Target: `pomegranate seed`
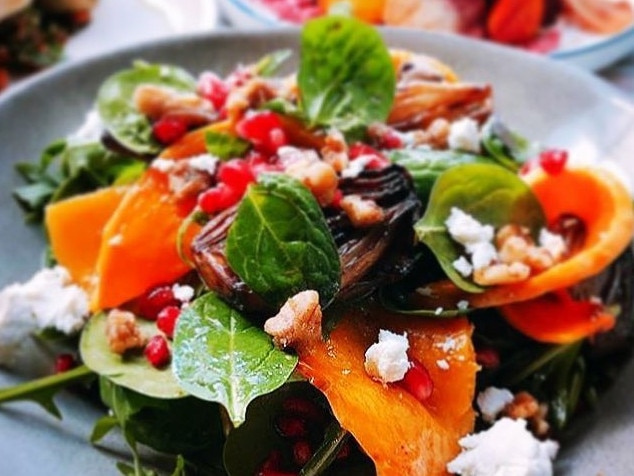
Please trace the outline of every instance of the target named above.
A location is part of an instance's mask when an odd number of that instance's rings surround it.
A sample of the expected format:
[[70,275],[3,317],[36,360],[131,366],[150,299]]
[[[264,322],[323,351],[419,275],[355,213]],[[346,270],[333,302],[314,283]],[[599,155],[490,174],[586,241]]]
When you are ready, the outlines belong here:
[[199,78],[197,86],[197,91],[199,95],[211,102],[217,111],[221,110],[224,106],[229,93],[229,87],[224,81],[215,74],[211,72],[204,72]]
[[293,461],[297,466],[302,467],[310,460],[313,454],[313,450],[311,445],[309,441],[302,439],[294,442],[292,449],[293,457]]
[[403,147],[403,141],[396,132],[388,130],[380,139],[380,145],[379,143],[380,148],[387,149],[398,149]]
[[343,199],[344,195],[341,189],[336,189],[332,200],[330,204],[332,207],[337,208],[341,208],[341,200]]
[[543,170],[550,175],[556,175],[562,172],[565,167],[568,157],[568,151],[556,149],[550,149],[542,152],[539,156],[539,163]]
[[242,193],[234,188],[226,184],[221,182],[214,187],[207,190],[199,195],[198,199],[198,203],[204,213],[212,214],[225,209],[235,204],[240,200]]
[[286,414],[302,417],[311,422],[321,422],[324,418],[324,413],[320,407],[314,402],[308,399],[299,397],[287,397],[282,403],[282,408]]
[[349,157],[353,160],[361,156],[371,155],[375,155],[379,156],[381,155],[379,151],[368,145],[360,142],[358,142],[349,147]]
[[56,357],[55,364],[55,373],[61,373],[66,372],[70,370],[76,366],[76,362],[75,358],[72,354],[64,353],[60,354]]
[[251,169],[252,176],[257,177],[260,173],[269,172],[278,172],[283,171],[283,167],[278,163],[275,156],[267,156],[258,151],[250,151],[246,158],[246,159]]
[[307,436],[308,430],[306,420],[297,416],[291,416],[281,415],[276,420],[275,425],[280,435],[286,438],[298,438]]
[[168,338],[172,339],[176,322],[179,316],[181,311],[179,307],[175,306],[168,306],[159,311],[157,319],[156,324],[159,329],[165,333]]
[[285,133],[282,128],[282,123],[279,117],[276,113],[269,111],[248,113],[236,126],[236,130],[239,136],[251,142],[257,149],[270,154],[275,154],[278,148],[288,143]]
[[431,395],[433,391],[433,382],[426,368],[418,361],[412,358],[410,367],[402,380],[397,383],[420,401],[425,402]]
[[218,171],[217,176],[218,181],[222,182],[239,192],[241,196],[249,184],[255,181],[255,178],[250,165],[246,160],[240,159],[233,159],[221,164]]
[[500,359],[498,351],[493,348],[487,347],[483,348],[477,349],[476,354],[476,362],[484,368],[490,369],[494,369],[500,366]]
[[161,119],[154,123],[152,127],[152,131],[154,136],[161,144],[166,145],[172,144],[185,135],[187,131],[188,127],[185,121],[174,118],[164,118],[166,119]]
[[179,301],[175,297],[171,286],[167,285],[160,285],[149,290],[137,300],[139,314],[146,319],[151,320],[156,320],[161,310],[168,306],[175,306],[179,304]]
[[372,159],[367,162],[366,167],[368,169],[381,169],[386,167],[390,165],[390,161],[387,159],[381,156],[374,156]]
[[239,67],[231,73],[226,79],[225,81],[229,88],[233,88],[243,86],[247,81],[253,77],[253,75],[250,69],[243,67]]
[[171,359],[171,354],[167,340],[161,335],[155,335],[148,342],[144,350],[144,354],[153,367],[159,368],[163,367],[169,363]]
[[262,464],[260,468],[256,473],[256,476],[295,476],[299,473],[287,472],[281,470],[282,462],[282,456],[280,450],[272,450],[266,460]]

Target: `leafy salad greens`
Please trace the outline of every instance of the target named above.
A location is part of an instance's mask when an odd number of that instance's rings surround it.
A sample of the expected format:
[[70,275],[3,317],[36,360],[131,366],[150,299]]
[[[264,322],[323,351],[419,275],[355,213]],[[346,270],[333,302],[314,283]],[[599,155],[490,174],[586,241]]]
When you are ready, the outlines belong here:
[[[634,214],[629,193],[617,178],[599,167],[574,165],[565,151],[543,148],[510,130],[493,113],[490,87],[460,81],[450,67],[422,54],[387,48],[377,30],[356,20],[335,16],[308,22],[301,33],[297,74],[279,75],[291,53],[278,52],[224,75],[206,70],[197,76],[176,66],[138,62],[106,79],[96,95],[96,126],[48,145],[38,163],[21,163],[16,167],[27,183],[13,191],[28,220],[43,222],[58,275],[69,279],[55,285],[58,293],[81,290],[83,297],[30,331],[63,330],[62,321],[79,309],[75,363],[58,374],[0,390],[0,403],[30,399],[61,419],[54,395],[79,383],[95,390],[108,411],[96,422],[90,441],[98,446],[105,435],[117,428],[130,448],[131,459],[116,466],[123,475],[154,475],[165,471],[139,455],[141,445],[171,456],[174,475],[448,474],[450,461],[453,474],[485,474],[477,465],[465,466],[461,438],[510,418],[525,420],[529,429],[520,435],[534,448],[551,438],[565,438],[570,421],[593,403],[631,351],[633,259],[629,247],[634,231]],[[8,305],[0,323],[24,320],[23,310],[41,312],[28,299],[28,283],[3,289],[0,300],[25,304],[20,308]],[[493,387],[504,388],[507,401],[493,413],[487,411],[478,397]],[[545,461],[525,460],[550,474],[553,464],[547,455]],[[588,198],[571,200],[569,195],[582,188]]]

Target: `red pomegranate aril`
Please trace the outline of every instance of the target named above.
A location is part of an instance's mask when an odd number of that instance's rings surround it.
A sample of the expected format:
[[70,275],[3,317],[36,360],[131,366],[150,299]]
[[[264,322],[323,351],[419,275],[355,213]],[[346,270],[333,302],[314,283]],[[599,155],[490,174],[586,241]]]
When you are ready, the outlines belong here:
[[302,439],[294,442],[292,449],[294,463],[299,467],[303,467],[311,458],[313,454],[313,449],[309,441]]
[[235,204],[239,201],[243,193],[226,184],[221,182],[214,187],[207,190],[199,195],[198,203],[204,213],[213,214],[226,209]]
[[66,372],[70,370],[76,366],[76,362],[75,357],[71,354],[66,353],[62,353],[57,356],[55,360],[55,373],[61,373]]
[[242,194],[246,189],[249,184],[255,181],[255,178],[250,165],[245,159],[233,159],[222,163],[219,168],[217,175],[217,180],[226,184]]
[[157,327],[169,338],[172,339],[174,331],[175,325],[180,314],[181,310],[178,306],[167,306],[159,312],[156,322]]
[[147,320],[156,320],[161,310],[168,306],[175,306],[179,304],[179,301],[175,297],[171,286],[167,285],[162,285],[152,288],[137,300],[138,313]]
[[397,383],[417,399],[422,402],[425,402],[432,394],[434,386],[430,375],[424,365],[415,359],[412,359],[410,363],[410,367],[402,380]]
[[144,350],[144,354],[150,364],[156,368],[161,368],[169,364],[171,358],[171,354],[167,340],[161,335],[155,335],[147,343]]
[[341,189],[336,189],[334,193],[332,201],[331,200],[330,206],[334,207],[335,208],[341,208],[341,200],[343,199],[344,195]]
[[297,416],[293,416],[281,415],[276,419],[275,424],[277,431],[282,437],[289,438],[299,438],[307,436],[308,430],[306,420]]
[[568,151],[556,149],[550,149],[542,152],[539,156],[539,163],[543,170],[550,175],[556,175],[562,172],[565,167],[568,157]]
[[403,142],[401,138],[396,132],[390,131],[388,130],[380,139],[380,147],[384,149],[398,149],[403,147]]
[[372,157],[366,164],[366,168],[369,169],[381,169],[386,167],[390,165],[390,161],[382,156],[377,155],[377,156]]
[[172,144],[185,135],[188,129],[187,123],[185,121],[175,118],[164,118],[166,119],[161,119],[154,123],[152,127],[152,132],[154,136],[161,144],[166,145]]
[[496,349],[489,347],[484,347],[476,350],[476,362],[481,366],[486,369],[494,369],[500,366],[500,359],[498,351]]
[[380,156],[380,152],[372,147],[366,144],[358,142],[349,147],[349,157],[353,160],[361,156],[374,155]]
[[316,423],[322,422],[324,419],[324,411],[314,402],[305,398],[297,397],[287,397],[282,403],[282,408],[286,414],[290,415],[299,416],[309,421]]
[[283,125],[279,117],[276,113],[269,111],[263,111],[248,113],[236,126],[236,130],[239,136],[251,142],[257,149],[269,154],[275,154],[278,148],[288,143],[287,137],[283,129]]
[[197,86],[197,91],[199,95],[211,102],[217,111],[221,110],[224,106],[229,93],[229,87],[222,79],[212,72],[204,72],[199,78]]

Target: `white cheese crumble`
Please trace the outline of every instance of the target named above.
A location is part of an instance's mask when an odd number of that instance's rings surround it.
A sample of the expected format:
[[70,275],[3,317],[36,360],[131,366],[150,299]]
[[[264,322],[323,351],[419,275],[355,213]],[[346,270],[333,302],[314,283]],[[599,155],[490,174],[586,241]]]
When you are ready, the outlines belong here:
[[450,367],[449,362],[445,359],[440,359],[436,361],[436,363],[437,367],[442,370],[448,370]]
[[89,311],[88,296],[80,287],[71,283],[68,271],[60,265],[56,267],[39,271],[27,282],[23,284],[15,283],[4,288],[0,293],[0,363],[7,363],[11,361],[14,353],[32,332],[49,328],[55,329],[66,334],[70,334],[79,331],[83,326]]
[[189,165],[192,169],[213,174],[218,164],[219,159],[211,154],[202,154],[200,155],[194,156],[188,159]]
[[477,153],[480,152],[480,147],[481,137],[478,124],[476,121],[470,118],[463,118],[451,123],[448,138],[448,144],[451,149],[459,150]]
[[491,423],[495,421],[498,415],[503,411],[506,406],[514,400],[514,394],[507,389],[502,389],[495,387],[489,387],[478,394],[476,401],[480,410],[481,415],[484,421]]
[[494,228],[490,225],[484,225],[468,214],[456,207],[452,207],[449,216],[445,221],[445,225],[452,239],[464,246],[467,253],[471,255],[471,262],[464,257],[460,257],[452,263],[455,269],[464,277],[468,277],[474,269],[476,270],[485,268],[498,259],[498,254],[492,242],[494,235]]
[[84,123],[75,131],[66,138],[68,146],[73,146],[98,142],[101,140],[101,136],[104,130],[103,123],[96,109],[87,112]]
[[407,334],[401,335],[393,333],[387,330],[380,330],[377,343],[372,344],[367,350],[365,354],[365,370],[372,378],[385,384],[391,382],[395,382],[403,379],[410,365],[407,355],[409,345]]
[[457,309],[462,310],[467,310],[469,307],[469,302],[466,300],[461,300],[457,302]]
[[194,296],[195,292],[194,288],[188,285],[183,285],[176,283],[172,287],[172,292],[175,298],[176,299],[182,302],[189,302]]
[[562,236],[551,232],[544,228],[540,230],[538,241],[539,246],[547,250],[555,261],[559,261],[567,251],[567,246],[563,237]]
[[176,161],[172,159],[157,158],[151,162],[151,168],[155,169],[163,173],[168,173],[175,167]]
[[355,178],[359,176],[365,169],[370,162],[376,158],[371,155],[361,155],[355,159],[349,161],[347,166],[342,170],[341,174],[341,178]]
[[514,420],[506,417],[499,420],[488,430],[462,438],[459,442],[463,450],[454,460],[448,463],[447,470],[451,473],[466,476],[553,476],[553,471],[552,461],[558,452],[558,445],[555,441],[549,440],[543,442],[535,438],[526,428],[526,420]]
[[464,277],[468,277],[472,274],[473,270],[473,266],[466,257],[462,256],[452,262],[453,267]]

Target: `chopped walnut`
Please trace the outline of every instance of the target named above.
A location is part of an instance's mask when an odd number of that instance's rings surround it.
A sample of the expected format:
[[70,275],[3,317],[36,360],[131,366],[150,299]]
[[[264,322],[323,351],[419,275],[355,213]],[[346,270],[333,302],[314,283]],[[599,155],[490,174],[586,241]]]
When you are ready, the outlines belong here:
[[[309,188],[321,206],[326,206],[331,203],[335,195],[338,185],[338,177],[332,165],[320,160],[314,151],[306,151],[302,156],[303,149],[288,148],[284,149],[291,149],[295,156],[288,160],[288,157],[281,157],[282,161],[287,162],[285,169],[285,173],[299,180]],[[280,156],[292,155],[284,152]]]
[[108,344],[111,351],[118,354],[124,354],[128,349],[140,348],[145,345],[146,340],[137,324],[135,315],[131,312],[114,309],[107,314],[106,329],[106,335]]
[[383,221],[385,217],[385,212],[377,203],[371,200],[365,199],[357,195],[346,195],[341,200],[340,205],[351,221],[354,226],[359,228],[371,226],[379,223]]
[[539,273],[551,267],[561,260],[564,253],[557,249],[555,254],[545,247],[536,245],[527,228],[514,225],[506,225],[499,230],[496,234],[495,240],[499,253],[500,262],[508,264],[517,262],[522,263],[530,267],[532,273]]
[[510,264],[502,263],[497,263],[481,268],[474,270],[473,278],[475,283],[484,286],[508,284],[516,283],[526,280],[530,275],[530,267],[522,263],[514,262]]
[[133,95],[133,101],[137,109],[151,120],[157,120],[169,113],[177,113],[180,111],[195,111],[213,113],[214,109],[213,105],[205,99],[193,93],[185,93],[161,86],[146,84],[136,88]]
[[323,159],[327,163],[332,166],[335,171],[339,173],[347,167],[349,162],[348,149],[345,139],[340,131],[336,130],[330,130],[325,138],[325,144],[320,151]]
[[547,404],[540,404],[538,400],[528,392],[523,391],[516,394],[512,402],[508,403],[502,411],[502,415],[506,416],[513,419],[526,419],[533,432],[537,436],[546,436],[551,428],[546,419],[548,408]]
[[242,116],[244,112],[250,109],[257,109],[263,104],[277,96],[277,92],[274,84],[260,77],[254,77],[246,81],[244,85],[231,90],[227,98],[225,106],[228,118],[232,120],[236,120]]
[[268,319],[264,325],[265,332],[272,336],[276,346],[283,348],[289,346],[293,347],[299,343],[315,339],[321,339],[321,331],[322,311],[319,302],[319,295],[316,291],[308,290],[299,293],[289,298],[281,308],[277,315]]

